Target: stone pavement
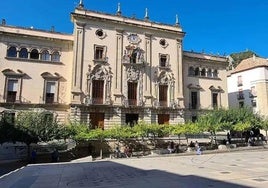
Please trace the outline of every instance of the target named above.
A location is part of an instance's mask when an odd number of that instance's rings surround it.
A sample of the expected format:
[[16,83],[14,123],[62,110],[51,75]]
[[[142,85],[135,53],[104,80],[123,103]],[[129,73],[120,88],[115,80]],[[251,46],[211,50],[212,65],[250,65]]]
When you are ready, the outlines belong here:
[[248,151],[243,151],[185,156],[150,157],[119,159],[108,159],[91,162],[87,162],[87,158],[76,162],[51,164],[40,164],[30,165],[11,173],[0,177],[0,188],[60,188],[69,187],[76,188],[80,187],[113,188],[145,188],[149,187],[158,188],[166,187],[171,188],[204,188],[208,187],[223,188],[236,188],[238,187],[247,188],[251,187],[262,188],[268,187],[268,150],[264,150]]

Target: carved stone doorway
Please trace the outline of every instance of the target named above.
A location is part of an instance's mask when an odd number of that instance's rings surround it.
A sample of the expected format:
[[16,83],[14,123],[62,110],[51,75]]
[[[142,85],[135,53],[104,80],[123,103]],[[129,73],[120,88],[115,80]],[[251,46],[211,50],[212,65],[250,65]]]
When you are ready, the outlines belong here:
[[158,124],[169,124],[170,115],[168,114],[158,114]]
[[104,113],[90,113],[91,125],[93,129],[98,128],[104,129]]
[[139,118],[139,114],[126,114],[126,124],[132,126],[133,126],[137,123]]

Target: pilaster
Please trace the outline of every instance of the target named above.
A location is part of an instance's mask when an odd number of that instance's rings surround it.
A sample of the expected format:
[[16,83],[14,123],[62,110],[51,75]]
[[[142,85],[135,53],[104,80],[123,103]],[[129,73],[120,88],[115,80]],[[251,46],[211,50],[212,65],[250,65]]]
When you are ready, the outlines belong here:
[[81,22],[75,22],[75,28],[74,51],[73,67],[72,72],[72,98],[71,100],[73,104],[81,104],[82,102],[82,76],[83,66],[84,40],[84,28],[86,24]]
[[[182,61],[182,52],[183,54],[182,45],[182,41],[181,39],[177,39],[177,71],[178,71],[175,75],[175,80],[177,80],[177,85],[176,87],[175,85],[175,91],[177,91],[176,98],[177,96],[178,103],[181,108],[184,108],[183,95],[183,78]],[[177,87],[177,89],[176,88]]]
[[144,96],[146,100],[145,105],[147,106],[151,106],[152,102],[151,100],[152,98],[152,82],[151,84],[152,78],[152,63],[151,59],[152,51],[152,34],[150,33],[145,33],[145,60],[147,64],[144,71],[145,71],[144,78],[143,77],[144,83]]

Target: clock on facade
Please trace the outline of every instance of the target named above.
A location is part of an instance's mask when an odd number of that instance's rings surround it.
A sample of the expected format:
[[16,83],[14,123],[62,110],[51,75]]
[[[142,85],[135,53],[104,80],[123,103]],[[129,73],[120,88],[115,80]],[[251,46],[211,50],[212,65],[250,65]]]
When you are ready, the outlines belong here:
[[129,34],[128,39],[130,43],[136,44],[140,42],[140,39],[138,35],[136,34]]

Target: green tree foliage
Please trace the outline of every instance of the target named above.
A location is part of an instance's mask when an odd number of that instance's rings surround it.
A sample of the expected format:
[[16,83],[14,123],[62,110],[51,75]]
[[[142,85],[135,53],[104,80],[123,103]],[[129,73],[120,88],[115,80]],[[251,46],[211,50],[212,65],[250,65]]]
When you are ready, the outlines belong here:
[[[258,114],[254,114],[250,108],[233,108],[228,110],[224,109],[220,109],[209,112],[204,115],[200,116],[200,117],[197,122],[198,125],[202,131],[207,131],[212,132],[214,133],[218,131],[229,130],[236,130],[240,129],[242,131],[246,131],[252,128],[261,128],[261,124],[262,120]],[[241,128],[237,127],[241,126]]]
[[17,132],[15,128],[13,123],[6,117],[3,117],[0,121],[0,144],[3,144],[5,142],[12,142],[16,141],[16,134]]
[[234,68],[243,60],[249,58],[253,56],[253,54],[256,56],[258,56],[255,52],[251,51],[244,51],[246,52],[233,53],[229,55],[233,58],[234,61],[232,65]]
[[62,126],[53,118],[52,114],[48,115],[47,113],[43,112],[38,112],[34,111],[30,110],[32,111],[22,111],[17,114],[16,122],[15,125],[16,129],[17,129],[24,133],[24,135],[27,137],[23,137],[19,139],[27,144],[33,143],[36,142],[46,142],[50,141],[54,139],[58,139],[62,138],[61,132]]

